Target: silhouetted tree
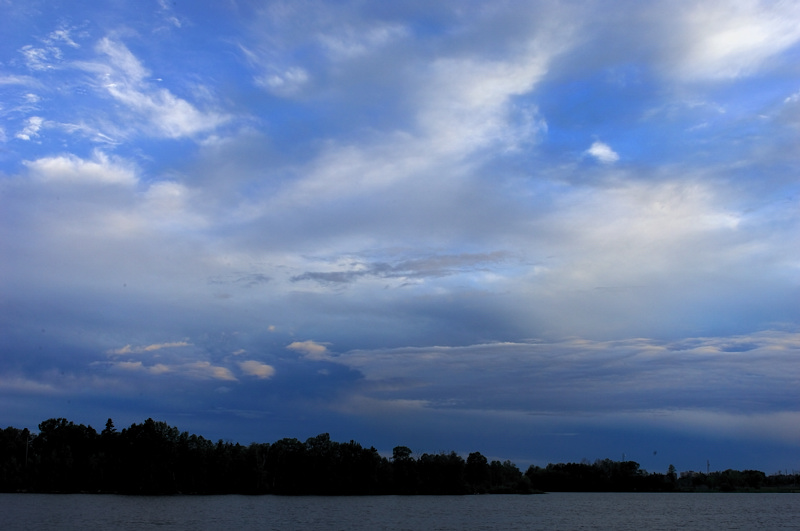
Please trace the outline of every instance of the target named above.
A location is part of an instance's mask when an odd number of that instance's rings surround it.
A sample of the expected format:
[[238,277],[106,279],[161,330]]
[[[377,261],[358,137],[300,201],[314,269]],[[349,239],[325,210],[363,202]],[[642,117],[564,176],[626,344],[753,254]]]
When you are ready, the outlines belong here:
[[35,486],[37,490],[49,492],[77,492],[91,490],[96,483],[100,463],[96,460],[97,440],[97,433],[91,426],[77,425],[63,418],[44,420],[39,426],[39,433],[32,443],[32,450],[35,455],[33,462],[37,482]]
[[468,455],[465,467],[465,480],[470,491],[474,493],[484,493],[488,491],[491,483],[491,473],[487,458],[479,452],[473,452]]
[[530,489],[529,482],[523,475],[516,465],[509,460],[501,462],[497,460],[493,460],[489,465],[490,475],[490,492],[499,493],[505,493],[524,492]]
[[272,444],[269,451],[268,462],[268,468],[270,472],[270,492],[277,494],[302,494],[308,486],[309,480],[305,457],[305,445],[295,438],[284,438]]
[[25,429],[21,430],[12,427],[8,427],[0,432],[0,492],[10,492],[29,488],[28,481],[28,466],[27,466],[30,438],[29,430]]
[[168,494],[178,492],[175,471],[176,467],[179,431],[163,422],[157,422],[149,417],[144,423],[132,425],[120,433],[120,449],[122,478],[120,478],[123,491],[141,494]]
[[422,494],[463,494],[466,489],[464,478],[464,460],[453,451],[448,454],[443,453],[435,454],[423,454],[418,461],[417,466],[419,477],[419,487]]
[[763,472],[752,470],[703,473],[689,472],[678,474],[671,464],[666,474],[645,472],[635,461],[598,460],[594,462],[548,464],[545,468],[531,465],[523,475],[512,461],[488,461],[480,452],[470,453],[466,461],[454,452],[422,455],[417,461],[407,446],[394,447],[391,460],[379,455],[375,447],[365,448],[356,442],[338,443],[326,433],[302,441],[287,438],[271,443],[245,445],[221,440],[216,443],[151,419],[118,432],[110,417],[100,435],[92,428],[57,417],[41,422],[38,434],[10,427],[0,431],[0,491],[73,492],[115,492],[135,494],[186,494],[245,493],[352,495],[387,494],[529,493],[534,489],[544,491],[627,491],[710,490],[737,491],[767,488],[787,491],[798,488],[799,474],[780,473],[766,476]]
[[398,446],[393,449],[392,464],[394,491],[399,494],[414,494],[417,492],[418,474],[416,461],[411,457],[412,451],[407,446]]
[[676,469],[674,465],[670,464],[668,468],[667,477],[668,481],[673,484],[677,482],[677,476]]

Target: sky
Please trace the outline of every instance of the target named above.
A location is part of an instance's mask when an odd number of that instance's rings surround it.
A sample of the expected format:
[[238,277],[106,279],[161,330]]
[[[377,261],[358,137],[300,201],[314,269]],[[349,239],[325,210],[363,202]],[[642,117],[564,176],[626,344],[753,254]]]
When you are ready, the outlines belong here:
[[389,455],[398,444],[420,453],[474,452],[526,466],[609,458],[635,460],[647,471],[757,469],[770,473],[800,466],[800,3],[746,0],[318,1],[0,0],[0,425],[34,429],[44,419],[61,417],[101,429],[109,416],[120,429],[151,417],[189,432],[245,444],[328,433],[337,441],[355,440]]

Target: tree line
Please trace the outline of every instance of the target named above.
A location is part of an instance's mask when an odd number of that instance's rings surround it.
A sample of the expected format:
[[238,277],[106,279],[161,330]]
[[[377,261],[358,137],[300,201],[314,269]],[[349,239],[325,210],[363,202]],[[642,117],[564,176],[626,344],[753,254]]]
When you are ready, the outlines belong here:
[[677,475],[672,466],[666,474],[647,474],[636,462],[603,460],[590,463],[551,464],[544,468],[532,466],[524,473],[511,461],[489,460],[477,451],[469,454],[466,460],[454,452],[414,456],[410,447],[395,446],[391,459],[380,455],[374,447],[366,448],[354,441],[334,442],[327,433],[303,441],[288,437],[272,443],[252,443],[246,446],[221,440],[215,442],[151,419],[118,431],[110,418],[102,431],[58,417],[41,422],[38,433],[10,427],[0,431],[0,492],[82,492],[160,495],[165,494],[232,494],[329,495],[527,493],[550,491],[605,491],[734,490],[797,486],[798,475],[772,476],[756,471]]

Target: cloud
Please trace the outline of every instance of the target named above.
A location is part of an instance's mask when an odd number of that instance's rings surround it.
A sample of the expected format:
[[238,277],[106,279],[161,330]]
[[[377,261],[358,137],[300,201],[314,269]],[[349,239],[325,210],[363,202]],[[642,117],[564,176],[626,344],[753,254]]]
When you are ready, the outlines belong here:
[[377,24],[369,27],[357,29],[351,26],[346,26],[338,28],[333,28],[329,32],[319,35],[319,40],[335,60],[344,60],[351,59],[368,54],[376,54],[380,48],[396,41],[401,41],[410,35],[410,31],[403,24]]
[[229,369],[225,367],[212,365],[209,361],[196,361],[198,362],[188,363],[178,367],[178,369],[193,377],[204,379],[214,379],[226,381],[238,381]]
[[[91,255],[99,270],[106,269],[106,275],[113,269],[119,271],[128,267],[121,263],[111,266],[105,259],[114,261],[109,245],[117,245],[117,252],[124,246],[126,255],[138,247],[142,251],[158,240],[165,244],[171,238],[170,234],[187,234],[208,226],[208,220],[198,211],[192,197],[193,189],[174,181],[142,180],[138,167],[127,160],[96,149],[91,158],[84,159],[71,154],[53,156],[23,162],[27,169],[26,175],[8,181],[7,186],[16,192],[28,194],[31,203],[57,201],[58,210],[46,209],[46,214],[33,219],[30,210],[19,211],[19,229],[27,230],[53,253],[84,261]],[[243,286],[249,287],[267,281],[266,277],[254,273]],[[82,252],[70,251],[63,237],[75,244],[79,241]],[[159,253],[145,252],[150,258],[158,260]],[[212,267],[205,275],[220,276]],[[92,260],[83,263],[93,269]],[[39,230],[46,225],[50,228],[46,231]]]
[[309,80],[309,74],[305,69],[298,67],[291,67],[281,72],[276,72],[259,76],[255,80],[256,84],[264,88],[277,95],[284,96],[291,96],[299,92]]
[[[315,2],[292,3],[281,2],[259,9],[253,20],[253,33],[256,39],[254,47],[238,45],[247,63],[255,70],[254,80],[256,84],[274,95],[282,97],[296,97],[306,92],[314,90],[318,81],[314,75],[324,73],[311,70],[317,66],[317,57],[327,65],[345,72],[348,64],[371,57],[379,57],[382,49],[403,40],[409,33],[402,24],[373,20],[347,5],[333,7],[324,2]],[[297,55],[299,60],[292,61],[293,51],[298,48],[303,48],[307,51]],[[302,65],[302,58],[311,64]],[[309,62],[309,55],[314,58]]]
[[21,377],[7,376],[0,376],[0,393],[12,393],[19,392],[25,394],[33,394],[37,395],[46,394],[54,394],[58,392],[57,388],[51,384]]
[[156,88],[146,81],[150,73],[124,45],[105,37],[98,42],[96,51],[108,57],[109,61],[105,63],[78,63],[84,70],[98,74],[101,85],[114,99],[123,104],[142,122],[138,127],[140,133],[171,138],[191,137],[201,133],[210,132],[231,119],[229,116],[215,111],[201,111],[185,100],[177,97],[168,90]]
[[41,71],[54,68],[54,63],[58,62],[62,56],[60,50],[56,47],[38,48],[32,45],[26,45],[18,50],[22,54],[29,69],[36,71]]
[[463,156],[475,150],[495,145],[507,137],[511,98],[531,91],[544,74],[554,52],[532,45],[529,53],[509,61],[498,62],[456,59],[441,59],[432,64],[432,79],[429,86],[424,89],[428,94],[418,116],[418,120],[431,144],[431,148],[440,150],[441,155],[451,154]]
[[21,85],[25,86],[38,87],[42,85],[36,78],[31,76],[17,75],[0,75],[0,85]]
[[657,410],[674,411],[676,417],[691,418],[696,410],[714,414],[755,416],[760,412],[797,410],[791,399],[795,379],[800,375],[793,361],[800,348],[800,334],[774,331],[745,336],[696,338],[673,343],[644,339],[610,341],[574,340],[528,343],[494,343],[461,347],[423,347],[346,352],[330,360],[361,372],[367,379],[355,392],[372,400],[425,402],[427,408],[523,412],[527,414],[575,416],[623,411],[644,414]]
[[300,342],[296,341],[290,344],[285,348],[299,352],[306,358],[312,360],[322,361],[330,359],[330,356],[328,352],[327,347],[323,344],[318,343],[310,340]]
[[611,164],[619,160],[619,156],[616,152],[612,150],[610,146],[600,141],[595,141],[585,153],[593,157],[603,164]]
[[272,278],[261,273],[232,273],[225,276],[218,276],[207,279],[209,284],[220,285],[230,284],[237,285],[246,288],[250,288],[265,284],[271,281]]
[[176,28],[181,28],[183,24],[181,20],[175,15],[173,9],[166,0],[158,0],[159,7],[159,11],[162,16],[167,23],[172,26]]
[[171,368],[163,364],[155,364],[150,366],[146,366],[140,361],[119,361],[110,363],[110,367],[124,371],[141,372],[157,375],[173,372]]
[[45,183],[82,184],[95,184],[133,186],[138,182],[134,169],[117,158],[111,158],[101,151],[95,151],[92,160],[85,160],[73,155],[58,156],[42,158],[37,160],[24,162],[33,177]]
[[506,253],[500,252],[476,254],[465,253],[460,255],[441,255],[401,261],[394,263],[379,262],[375,263],[367,263],[354,260],[341,259],[342,262],[348,262],[349,270],[322,272],[306,272],[291,278],[292,283],[307,280],[313,280],[325,284],[350,283],[361,277],[395,278],[406,279],[447,276],[491,266],[507,258]]
[[[91,394],[95,412],[121,394],[132,411],[158,410],[182,419],[213,418],[241,440],[270,440],[271,435],[341,429],[340,419],[390,445],[399,436],[473,442],[475,425],[489,426],[488,433],[573,433],[594,445],[596,433],[677,431],[713,437],[704,423],[738,439],[735,422],[784,442],[777,423],[795,420],[794,364],[800,236],[795,169],[799,98],[784,68],[796,50],[796,8],[791,3],[658,1],[605,7],[595,2],[483,2],[466,11],[456,2],[419,3],[241,2],[172,13],[169,1],[144,12],[123,2],[110,5],[79,29],[58,26],[51,18],[16,20],[22,37],[53,27],[29,46],[10,34],[11,57],[0,58],[3,126],[9,141],[0,158],[0,248],[2,268],[0,388],[48,397],[47,385],[77,402]],[[275,423],[237,423],[233,412],[254,410]]]
[[207,361],[197,361],[172,364],[168,363],[159,363],[147,365],[141,361],[115,361],[106,363],[109,368],[129,372],[136,372],[158,376],[165,375],[170,375],[192,379],[201,380],[209,380],[238,381],[230,370],[226,367],[214,365]]
[[183,341],[177,342],[170,342],[153,344],[144,346],[132,347],[129,345],[116,349],[109,350],[107,354],[116,355],[123,355],[127,354],[151,352],[167,348],[174,348],[192,346],[189,342]]
[[39,131],[42,127],[44,123],[44,119],[41,117],[35,116],[27,119],[27,125],[20,131],[14,136],[22,140],[31,140],[31,139],[39,136]]
[[47,40],[52,43],[53,42],[61,42],[73,48],[80,48],[80,45],[73,40],[71,36],[71,28],[62,27],[50,33]]
[[[757,0],[738,0],[733,2],[717,1],[687,4],[677,11],[678,26],[685,30],[676,34],[684,42],[677,69],[678,75],[691,79],[729,79],[753,74],[761,69],[769,59],[781,53],[800,42],[800,6],[792,2],[765,2]],[[668,1],[664,7],[673,5]]]
[[239,363],[240,368],[247,374],[262,379],[267,379],[273,376],[276,372],[274,367],[254,360],[248,360]]

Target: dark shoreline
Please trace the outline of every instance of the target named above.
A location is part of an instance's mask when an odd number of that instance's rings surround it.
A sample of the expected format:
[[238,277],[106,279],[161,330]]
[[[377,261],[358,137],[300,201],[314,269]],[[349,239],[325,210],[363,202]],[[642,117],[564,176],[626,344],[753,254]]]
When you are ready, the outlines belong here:
[[287,438],[270,443],[252,443],[246,446],[221,440],[215,442],[150,419],[117,432],[110,418],[101,434],[90,426],[78,425],[64,419],[48,419],[39,425],[39,434],[10,427],[0,431],[0,493],[158,495],[219,495],[226,494],[308,496],[531,494],[559,492],[800,493],[800,473],[767,475],[757,470],[734,470],[678,473],[672,465],[666,473],[648,472],[633,461],[597,460],[593,462],[551,464],[545,467],[531,466],[523,473],[512,461],[489,460],[479,452],[471,452],[466,459],[453,452],[415,456],[409,447],[395,446],[391,459],[380,455],[374,447],[365,448],[355,441],[334,442],[327,433],[303,441]]

